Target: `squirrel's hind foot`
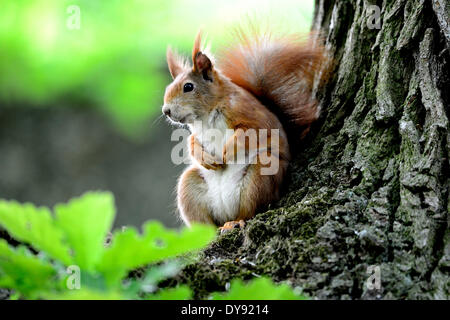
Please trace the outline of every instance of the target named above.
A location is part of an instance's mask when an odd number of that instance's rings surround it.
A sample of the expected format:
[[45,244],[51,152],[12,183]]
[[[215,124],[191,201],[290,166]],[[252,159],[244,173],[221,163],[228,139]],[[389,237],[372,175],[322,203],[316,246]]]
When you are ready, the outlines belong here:
[[237,221],[231,221],[227,222],[221,227],[219,227],[221,235],[222,234],[224,234],[236,228],[244,228],[245,224],[244,220],[241,220]]

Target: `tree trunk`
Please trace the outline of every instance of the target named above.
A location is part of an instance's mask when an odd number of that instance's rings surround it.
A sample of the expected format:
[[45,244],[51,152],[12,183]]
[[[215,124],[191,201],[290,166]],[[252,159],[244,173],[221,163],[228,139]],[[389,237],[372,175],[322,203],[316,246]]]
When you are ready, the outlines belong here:
[[[195,291],[197,297],[204,297],[208,292],[225,289],[226,283],[236,276],[245,279],[267,274],[277,281],[286,281],[301,288],[310,296],[325,299],[448,299],[450,295],[449,166],[450,137],[449,132],[450,5],[446,0],[383,0],[319,0],[315,7],[314,29],[321,30],[335,61],[331,79],[325,87],[317,91],[323,113],[291,164],[289,181],[283,198],[266,212],[258,214],[242,231],[236,229],[221,237],[201,254],[200,261],[186,266],[176,279],[177,283],[188,283]],[[372,17],[375,4],[381,9],[380,29],[369,27],[377,22]]]

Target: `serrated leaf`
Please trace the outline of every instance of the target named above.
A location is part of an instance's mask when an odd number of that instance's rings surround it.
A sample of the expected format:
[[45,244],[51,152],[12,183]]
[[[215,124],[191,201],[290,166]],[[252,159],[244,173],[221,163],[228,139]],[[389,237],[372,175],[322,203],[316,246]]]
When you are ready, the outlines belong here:
[[101,257],[104,246],[104,241],[106,236],[112,225],[115,214],[114,198],[112,194],[108,192],[89,192],[78,198],[73,199],[68,203],[55,206],[56,222],[59,227],[66,233],[67,240],[74,252],[74,261],[80,268],[89,271],[93,271],[96,264]]
[[5,240],[0,239],[0,287],[11,288],[20,292],[29,298],[37,298],[40,292],[51,288],[55,283],[54,279],[55,275],[55,271],[49,263],[41,261],[39,258],[33,255],[24,247],[19,247],[14,249],[9,246]]
[[38,208],[31,204],[20,204],[15,201],[8,201],[0,200],[0,223],[15,239],[29,244],[38,250],[45,251],[49,256],[62,262],[67,265],[72,263],[72,259],[69,253],[69,247],[63,240],[63,232],[55,223],[53,218],[50,212],[47,208],[43,207]]
[[229,292],[225,293],[213,293],[210,297],[214,300],[303,300],[307,298],[296,294],[291,287],[286,284],[276,285],[268,278],[263,277],[253,280],[246,284],[243,283],[242,280],[232,280]]
[[105,252],[98,266],[98,270],[103,273],[108,284],[113,285],[125,276],[127,271],[148,264],[153,263],[185,253],[205,247],[215,237],[215,228],[204,225],[194,225],[190,228],[184,228],[180,233],[171,230],[165,229],[161,223],[157,222],[149,222],[144,225],[144,231],[142,237],[135,229],[130,228],[123,231],[115,232],[111,245]]

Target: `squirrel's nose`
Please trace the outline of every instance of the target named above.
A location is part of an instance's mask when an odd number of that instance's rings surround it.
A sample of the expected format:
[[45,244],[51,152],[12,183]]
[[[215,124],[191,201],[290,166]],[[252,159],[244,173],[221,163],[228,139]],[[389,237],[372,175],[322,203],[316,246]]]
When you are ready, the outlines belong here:
[[170,116],[171,112],[170,113],[170,108],[163,107],[163,111],[162,109],[163,113],[167,116]]

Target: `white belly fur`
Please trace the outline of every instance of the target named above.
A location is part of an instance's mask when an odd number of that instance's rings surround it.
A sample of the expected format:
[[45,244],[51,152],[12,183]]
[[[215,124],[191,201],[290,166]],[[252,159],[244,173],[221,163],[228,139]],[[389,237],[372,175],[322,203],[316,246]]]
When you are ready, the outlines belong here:
[[239,212],[240,193],[241,189],[242,179],[244,173],[247,165],[243,164],[232,164],[221,170],[208,170],[202,167],[201,168],[201,172],[208,186],[208,189],[206,199],[211,210],[214,220],[220,223],[235,220]]
[[[208,187],[206,196],[204,200],[210,208],[214,220],[219,223],[235,220],[239,212],[240,193],[243,176],[248,164],[229,164],[224,169],[214,170],[209,170],[199,165],[200,171]],[[230,134],[226,132],[227,127],[224,119],[222,115],[212,113],[209,118],[202,122],[201,127],[191,126],[191,131],[195,133],[205,149],[210,153],[214,153],[220,156],[223,148]],[[213,128],[222,132],[222,140],[212,142],[203,140],[203,136],[204,130]]]

